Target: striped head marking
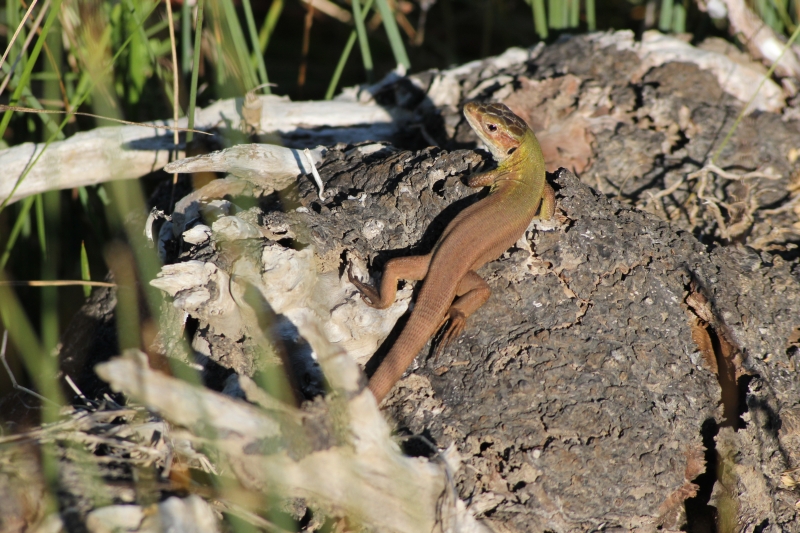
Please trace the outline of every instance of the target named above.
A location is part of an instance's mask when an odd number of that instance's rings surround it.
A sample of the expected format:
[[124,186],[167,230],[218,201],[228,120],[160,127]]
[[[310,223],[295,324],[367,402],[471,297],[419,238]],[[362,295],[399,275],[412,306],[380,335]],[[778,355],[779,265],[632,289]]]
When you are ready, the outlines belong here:
[[485,103],[469,102],[464,107],[464,114],[472,128],[498,161],[505,159],[513,153],[520,146],[529,130],[527,124],[510,110],[506,105],[498,103]]

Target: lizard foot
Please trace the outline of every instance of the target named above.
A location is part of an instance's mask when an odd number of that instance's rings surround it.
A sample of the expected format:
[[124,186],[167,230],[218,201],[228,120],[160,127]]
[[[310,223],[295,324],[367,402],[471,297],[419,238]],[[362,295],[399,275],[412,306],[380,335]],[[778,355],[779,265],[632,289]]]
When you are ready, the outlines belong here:
[[362,299],[369,307],[377,308],[376,303],[381,301],[378,292],[371,286],[358,279],[353,273],[353,264],[350,262],[347,273],[349,281],[359,290]]
[[447,321],[449,323],[445,331],[443,332],[438,344],[435,355],[437,358],[441,353],[442,351],[458,337],[459,337],[465,328],[467,317],[461,310],[451,308],[446,314],[439,326],[440,329]]

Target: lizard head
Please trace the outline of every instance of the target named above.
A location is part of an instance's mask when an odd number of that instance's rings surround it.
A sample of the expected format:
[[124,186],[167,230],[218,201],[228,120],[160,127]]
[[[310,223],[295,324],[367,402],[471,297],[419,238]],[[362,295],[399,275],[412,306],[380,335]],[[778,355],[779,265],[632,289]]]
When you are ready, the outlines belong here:
[[464,114],[472,128],[489,149],[497,160],[501,161],[512,155],[524,140],[526,135],[529,131],[527,124],[510,110],[506,105],[498,103],[483,103],[469,102],[464,107]]

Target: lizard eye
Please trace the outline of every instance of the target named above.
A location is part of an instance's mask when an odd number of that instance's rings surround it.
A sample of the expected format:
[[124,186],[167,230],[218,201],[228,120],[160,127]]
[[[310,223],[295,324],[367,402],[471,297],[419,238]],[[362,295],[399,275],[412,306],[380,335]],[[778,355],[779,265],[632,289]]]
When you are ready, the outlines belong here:
[[487,129],[492,132],[494,132],[498,130],[497,125],[496,125],[492,123],[488,123],[490,124],[487,124]]

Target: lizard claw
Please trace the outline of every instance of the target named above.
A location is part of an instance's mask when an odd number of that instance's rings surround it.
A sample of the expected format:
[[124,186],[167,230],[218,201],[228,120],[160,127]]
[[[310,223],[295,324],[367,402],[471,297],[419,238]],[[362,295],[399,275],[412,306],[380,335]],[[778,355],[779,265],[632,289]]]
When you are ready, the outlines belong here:
[[445,315],[440,324],[437,330],[441,328],[445,323],[450,321],[445,331],[443,332],[436,349],[435,355],[437,358],[446,347],[459,337],[465,328],[467,318],[461,310],[451,308]]
[[353,264],[352,261],[349,265],[347,273],[349,281],[357,288],[364,303],[371,307],[377,307],[374,303],[379,301],[378,295],[374,288],[358,279],[353,273]]

